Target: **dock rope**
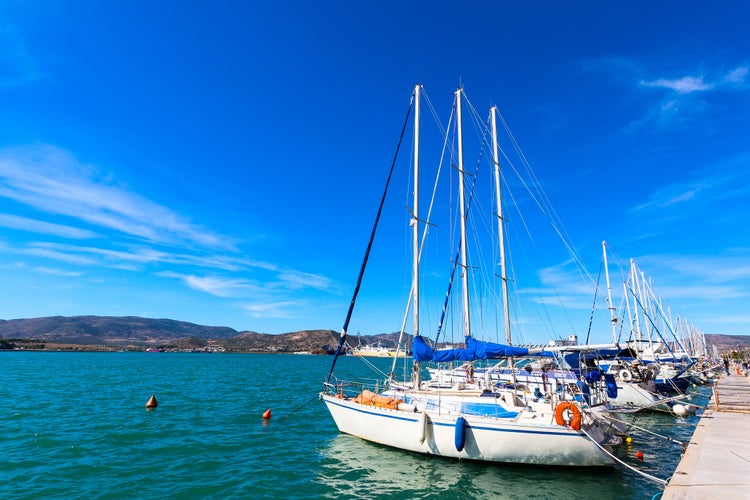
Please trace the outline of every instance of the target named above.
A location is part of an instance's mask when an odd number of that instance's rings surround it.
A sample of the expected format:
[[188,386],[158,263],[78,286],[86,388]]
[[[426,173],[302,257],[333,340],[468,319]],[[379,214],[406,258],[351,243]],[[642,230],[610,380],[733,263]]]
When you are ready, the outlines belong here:
[[686,442],[677,440],[667,436],[656,433],[636,424],[633,422],[629,423],[623,420],[612,417],[607,415],[604,418],[611,421],[626,424],[630,428],[634,428],[657,437],[662,438],[675,444],[679,444],[682,448],[684,453],[687,446]]
[[618,458],[608,451],[603,447],[592,437],[582,428],[581,431],[601,450],[617,462],[633,472],[646,478],[659,484],[667,485],[669,481],[658,478],[629,465]]

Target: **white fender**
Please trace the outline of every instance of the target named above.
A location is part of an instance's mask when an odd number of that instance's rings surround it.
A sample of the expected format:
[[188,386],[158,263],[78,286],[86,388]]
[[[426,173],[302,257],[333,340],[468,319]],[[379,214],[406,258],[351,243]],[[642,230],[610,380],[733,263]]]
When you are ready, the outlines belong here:
[[427,431],[426,432],[427,425],[427,415],[423,410],[418,417],[418,437],[420,445],[425,442]]

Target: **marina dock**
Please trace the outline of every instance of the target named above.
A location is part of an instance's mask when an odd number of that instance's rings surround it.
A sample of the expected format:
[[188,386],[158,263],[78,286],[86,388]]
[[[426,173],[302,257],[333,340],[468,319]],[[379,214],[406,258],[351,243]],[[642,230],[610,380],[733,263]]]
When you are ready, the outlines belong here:
[[750,498],[750,378],[731,370],[730,375],[722,378],[716,383],[710,403],[700,421],[683,457],[662,496],[663,500],[716,498],[729,499]]

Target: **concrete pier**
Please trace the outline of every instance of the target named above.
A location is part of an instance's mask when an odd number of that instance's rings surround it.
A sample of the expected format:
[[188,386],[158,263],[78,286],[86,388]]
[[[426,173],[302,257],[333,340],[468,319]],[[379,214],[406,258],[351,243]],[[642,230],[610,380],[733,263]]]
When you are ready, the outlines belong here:
[[750,499],[750,377],[738,375],[733,370],[730,375],[719,380],[714,388],[714,393],[707,409],[701,419],[683,457],[662,496],[662,500],[719,498],[723,500],[738,499]]

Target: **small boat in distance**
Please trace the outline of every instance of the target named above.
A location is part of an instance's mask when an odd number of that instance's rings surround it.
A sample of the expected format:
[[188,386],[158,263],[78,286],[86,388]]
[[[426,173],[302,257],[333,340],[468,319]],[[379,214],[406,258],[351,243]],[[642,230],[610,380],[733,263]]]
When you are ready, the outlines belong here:
[[407,353],[403,350],[399,350],[395,348],[390,348],[383,346],[379,341],[376,345],[368,344],[360,345],[351,349],[350,354],[353,356],[367,357],[400,358],[405,358]]

